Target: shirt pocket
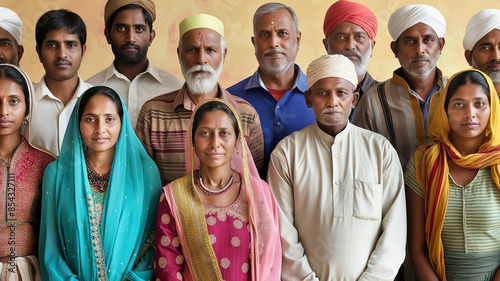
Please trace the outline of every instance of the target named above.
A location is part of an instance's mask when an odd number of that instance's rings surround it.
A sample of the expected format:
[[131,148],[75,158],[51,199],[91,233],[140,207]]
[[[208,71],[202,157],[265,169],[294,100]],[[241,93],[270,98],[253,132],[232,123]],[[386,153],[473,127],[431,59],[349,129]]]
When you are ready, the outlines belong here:
[[382,211],[382,185],[380,184],[370,183],[355,179],[354,181],[353,204],[353,216],[359,219],[366,220],[380,220]]

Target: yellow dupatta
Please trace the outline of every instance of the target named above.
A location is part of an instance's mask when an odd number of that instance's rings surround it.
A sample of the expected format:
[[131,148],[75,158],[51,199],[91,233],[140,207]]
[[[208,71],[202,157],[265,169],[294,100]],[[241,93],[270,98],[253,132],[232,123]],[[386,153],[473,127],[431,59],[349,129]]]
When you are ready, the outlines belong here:
[[[449,176],[448,157],[462,168],[478,169],[491,166],[491,177],[500,190],[500,137],[496,132],[500,132],[499,113],[499,99],[491,79],[480,70],[469,69],[457,73],[450,78],[445,89],[434,98],[439,99],[432,103],[429,111],[434,113],[429,121],[428,134],[431,141],[427,144],[418,147],[415,156],[416,179],[425,196],[425,237],[429,253],[429,260],[438,276],[442,280],[446,280],[444,260],[444,253],[441,234],[447,207],[449,187]],[[490,119],[486,131],[486,139],[477,152],[463,157],[450,141],[450,128],[447,114],[444,106],[449,86],[458,75],[470,71],[476,71],[485,77],[490,90]]]

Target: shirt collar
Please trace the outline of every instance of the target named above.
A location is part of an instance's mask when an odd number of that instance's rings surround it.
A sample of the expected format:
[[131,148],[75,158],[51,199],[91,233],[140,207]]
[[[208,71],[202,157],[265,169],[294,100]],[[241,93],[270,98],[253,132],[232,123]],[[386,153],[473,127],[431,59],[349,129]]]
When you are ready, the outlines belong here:
[[[174,100],[173,104],[172,113],[174,113],[181,105],[185,110],[192,111],[195,107],[195,106],[190,98],[188,94],[187,88],[187,84],[185,82],[184,84],[177,94]],[[218,98],[219,98],[227,102],[233,106],[235,110],[239,113],[239,109],[238,109],[236,101],[232,95],[223,88],[217,82],[218,94]]]
[[[118,78],[131,82],[126,76],[117,70],[113,62],[109,68],[107,69],[105,77],[105,81],[108,81],[112,76],[116,76]],[[159,82],[162,83],[162,81],[157,68],[151,63],[150,63],[148,59],[148,65],[145,71],[137,75],[136,77],[141,76],[139,75],[149,74]]]
[[[399,68],[393,72],[393,76],[392,81],[396,84],[406,89],[406,91],[411,92],[411,90],[408,84],[405,79],[404,73],[402,67]],[[440,69],[436,67],[436,71],[438,90],[444,88],[444,83],[446,83],[447,77],[444,77],[441,70]]]
[[325,132],[319,127],[317,119],[313,124],[314,131],[317,137],[319,138],[330,145],[332,145],[335,141],[335,139],[339,139],[337,140],[343,139],[350,129],[352,125],[351,124],[348,119],[347,122],[346,127],[334,137],[330,135]]
[[[302,92],[303,94],[307,89],[306,75],[301,71],[300,67],[296,64],[295,65],[295,69],[297,69],[298,74],[296,78],[292,87],[293,88],[291,89],[296,88]],[[254,88],[258,88],[260,87],[266,90],[267,92],[267,89],[264,84],[261,78],[259,69],[257,69],[257,71],[251,76],[244,89],[246,90]]]
[[[57,99],[56,98],[52,93],[48,87],[45,80],[46,75],[44,75],[36,86],[35,88],[35,92],[36,102],[37,102],[46,96],[47,96],[53,99]],[[77,97],[81,96],[81,95],[88,87],[85,86],[88,85],[84,82],[80,76],[78,76],[78,85],[75,92]]]

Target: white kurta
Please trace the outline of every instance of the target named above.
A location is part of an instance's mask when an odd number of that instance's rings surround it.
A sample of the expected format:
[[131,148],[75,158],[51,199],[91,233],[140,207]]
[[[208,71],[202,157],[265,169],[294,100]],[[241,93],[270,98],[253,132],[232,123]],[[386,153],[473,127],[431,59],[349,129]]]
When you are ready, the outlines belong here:
[[61,146],[64,138],[65,133],[71,114],[78,99],[91,85],[85,82],[79,77],[78,86],[70,101],[66,105],[58,98],[54,96],[47,86],[44,75],[38,84],[34,84],[34,88],[36,97],[36,104],[34,105],[33,112],[32,124],[29,126],[31,142],[50,151],[55,155],[59,155]]
[[138,116],[142,106],[145,102],[159,95],[171,92],[180,89],[184,83],[178,77],[148,62],[148,66],[145,71],[139,74],[131,81],[123,74],[116,69],[113,63],[107,68],[89,78],[86,82],[95,86],[104,85],[111,87],[118,92],[124,101],[127,108],[132,126],[135,129]]
[[405,258],[406,230],[406,211],[403,176],[398,156],[389,142],[383,136],[360,128],[349,123],[343,131],[334,138],[321,130],[316,122],[302,130],[292,134],[281,141],[271,155],[268,176],[268,182],[274,192],[279,208],[283,257],[282,280],[393,280]]

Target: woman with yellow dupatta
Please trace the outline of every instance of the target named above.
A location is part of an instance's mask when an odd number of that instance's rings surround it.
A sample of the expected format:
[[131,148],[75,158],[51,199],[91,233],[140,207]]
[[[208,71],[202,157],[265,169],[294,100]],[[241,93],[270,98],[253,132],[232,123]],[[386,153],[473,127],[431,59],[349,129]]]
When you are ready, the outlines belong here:
[[160,199],[156,227],[155,276],[159,280],[279,280],[281,269],[281,250],[277,211],[277,206],[271,190],[267,184],[260,179],[241,131],[241,126],[238,114],[231,105],[219,99],[212,99],[199,104],[193,112],[189,134],[190,149],[186,150],[188,176],[178,179],[164,187],[164,192]]
[[407,187],[408,231],[408,246],[412,263],[419,280],[496,280],[500,278],[498,271],[500,264],[500,203],[500,148],[499,99],[491,80],[487,75],[477,70],[470,69],[458,73],[451,77],[446,88],[438,97],[430,111],[435,113],[429,124],[429,135],[431,142],[418,148],[406,171],[405,180]]

